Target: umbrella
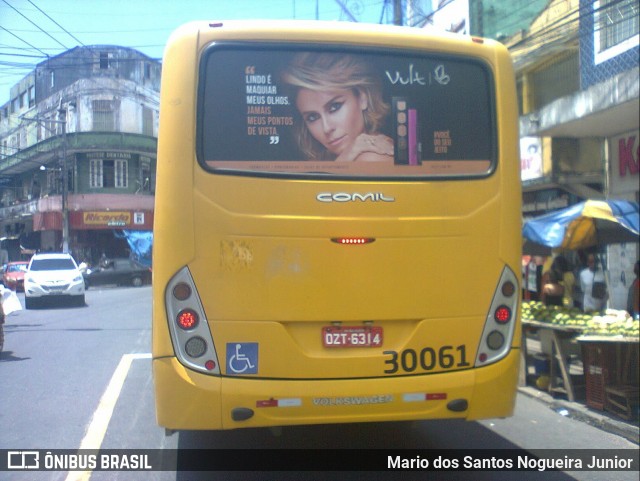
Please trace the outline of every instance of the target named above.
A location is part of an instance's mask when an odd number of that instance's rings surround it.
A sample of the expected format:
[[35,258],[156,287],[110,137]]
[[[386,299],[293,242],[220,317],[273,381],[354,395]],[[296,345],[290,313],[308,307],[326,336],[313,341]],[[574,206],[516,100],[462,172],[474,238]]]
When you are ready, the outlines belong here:
[[525,221],[522,232],[525,239],[531,242],[552,248],[579,249],[609,244],[639,241],[639,210],[638,203],[624,200],[588,200],[557,211],[553,212]]

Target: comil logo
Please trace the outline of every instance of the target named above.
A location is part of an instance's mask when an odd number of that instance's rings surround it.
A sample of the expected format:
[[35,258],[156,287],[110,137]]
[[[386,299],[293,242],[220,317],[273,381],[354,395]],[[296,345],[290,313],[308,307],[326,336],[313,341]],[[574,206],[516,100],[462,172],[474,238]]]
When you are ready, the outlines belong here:
[[366,202],[394,202],[396,198],[387,196],[380,192],[372,192],[363,194],[359,193],[353,193],[339,192],[337,193],[325,192],[317,195],[317,200],[321,202],[353,202],[357,201]]

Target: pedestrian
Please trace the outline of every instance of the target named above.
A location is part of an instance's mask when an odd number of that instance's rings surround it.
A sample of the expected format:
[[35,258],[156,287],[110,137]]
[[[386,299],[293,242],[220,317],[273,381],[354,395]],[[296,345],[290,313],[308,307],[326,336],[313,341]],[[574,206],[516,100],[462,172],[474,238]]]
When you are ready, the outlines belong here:
[[562,306],[565,292],[565,288],[560,284],[561,274],[558,270],[551,269],[546,277],[547,281],[542,287],[541,300],[545,305],[549,305]]
[[527,266],[526,266],[524,275],[525,297],[526,300],[536,301],[540,300],[540,296],[542,284],[541,280],[542,276],[542,263],[539,257],[534,256],[530,256]]
[[583,294],[583,303],[582,308],[584,312],[593,311],[602,311],[605,306],[607,297],[605,283],[604,272],[598,268],[595,254],[588,254],[587,259],[587,267],[580,272],[580,284]]
[[555,270],[560,276],[560,283],[564,289],[563,300],[563,306],[567,308],[571,308],[575,306],[573,301],[574,295],[574,288],[576,280],[574,275],[570,268],[567,259],[562,255],[558,255],[554,260],[552,266],[552,270]]
[[0,299],[0,352],[2,352],[4,345],[4,331],[5,315],[3,307],[1,300],[1,296]]
[[640,305],[639,307],[640,299],[640,280],[639,282],[640,261],[636,261],[634,268],[635,279],[633,281],[629,289],[627,305],[627,309],[633,318],[637,320],[640,319]]

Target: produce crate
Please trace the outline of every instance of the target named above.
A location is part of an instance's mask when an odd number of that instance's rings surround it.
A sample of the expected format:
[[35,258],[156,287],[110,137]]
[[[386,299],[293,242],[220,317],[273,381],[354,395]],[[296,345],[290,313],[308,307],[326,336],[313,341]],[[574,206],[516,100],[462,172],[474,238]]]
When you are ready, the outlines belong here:
[[605,407],[606,394],[605,390],[608,384],[609,380],[614,379],[615,373],[616,354],[614,345],[602,343],[582,343],[584,372],[586,387],[586,403],[589,407],[603,411]]
[[639,402],[638,369],[640,356],[639,347],[637,342],[630,342],[616,346],[617,352],[617,360],[619,364],[617,367],[617,376],[614,382],[609,382],[605,388],[605,410],[610,412],[629,421],[637,415],[637,409]]
[[631,420],[634,416],[634,412],[638,405],[639,387],[631,385],[616,385],[604,387],[606,396],[605,403],[605,409],[627,420]]

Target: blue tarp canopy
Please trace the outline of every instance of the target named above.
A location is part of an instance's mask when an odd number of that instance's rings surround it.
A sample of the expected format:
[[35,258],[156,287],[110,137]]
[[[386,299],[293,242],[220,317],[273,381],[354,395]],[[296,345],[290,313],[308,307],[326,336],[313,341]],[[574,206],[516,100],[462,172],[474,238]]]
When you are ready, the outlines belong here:
[[522,232],[525,239],[534,243],[551,248],[579,249],[602,245],[627,242],[639,242],[639,210],[637,202],[622,200],[587,200],[557,211],[553,212],[525,221]]
[[125,238],[130,246],[131,254],[131,258],[148,267],[151,267],[152,259],[153,231],[148,231],[123,230],[119,232],[114,230],[115,237]]

